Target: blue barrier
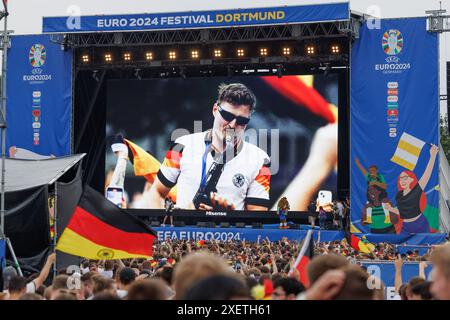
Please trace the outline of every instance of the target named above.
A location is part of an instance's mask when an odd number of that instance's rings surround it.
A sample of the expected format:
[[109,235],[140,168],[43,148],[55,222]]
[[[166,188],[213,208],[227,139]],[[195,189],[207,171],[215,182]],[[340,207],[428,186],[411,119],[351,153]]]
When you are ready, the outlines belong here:
[[431,247],[432,246],[422,245],[396,245],[395,248],[396,252],[402,254],[407,254],[408,251],[414,252],[416,250],[418,251],[419,255],[423,255],[426,254]]
[[[156,227],[155,230],[158,236],[158,240],[162,241],[168,238],[172,240],[176,239],[181,240],[209,240],[214,239],[218,241],[238,240],[257,241],[259,235],[262,240],[267,237],[270,241],[277,241],[285,237],[289,240],[294,241],[300,241],[304,239],[308,230],[272,229],[232,228],[208,228],[186,227]],[[319,240],[328,242],[329,241],[342,240],[344,236],[344,233],[339,231],[321,231]],[[314,239],[317,240],[318,236],[318,232],[314,232]]]
[[[183,227],[158,227],[154,228],[158,233],[158,239],[169,239],[199,240],[203,239],[207,240],[212,239],[227,241],[228,240],[236,240],[257,241],[259,235],[263,240],[267,237],[272,241],[277,241],[285,237],[290,240],[295,240],[299,241],[303,240],[310,227],[305,225],[299,227],[301,229],[278,229],[276,224],[271,225],[263,225],[263,229],[253,229],[248,227],[242,228],[213,228]],[[427,244],[431,245],[441,243],[445,241],[445,234],[427,234],[405,235],[388,235],[366,234],[367,240],[373,243],[387,242],[394,244],[421,245]],[[343,231],[325,230],[320,230],[320,242],[326,242],[340,240],[344,239],[345,235]],[[318,228],[315,228],[314,236],[314,240],[318,240]]]
[[[225,241],[230,240],[236,240],[257,241],[259,235],[264,240],[267,236],[270,241],[277,241],[285,237],[290,240],[295,240],[299,241],[303,240],[309,227],[300,225],[300,229],[278,229],[276,225],[264,225],[262,229],[253,229],[248,227],[242,228],[216,228],[180,227],[158,227],[154,228],[158,233],[158,240],[170,238],[170,239],[199,240],[203,239],[208,240],[212,239]],[[394,244],[420,245],[427,244],[438,244],[445,241],[445,234],[427,234],[405,235],[388,235],[366,234],[367,240],[373,243],[387,242]],[[326,230],[320,230],[320,242],[327,242],[331,241],[342,240],[345,236],[344,232],[340,231]],[[314,240],[318,240],[318,231],[315,227]]]

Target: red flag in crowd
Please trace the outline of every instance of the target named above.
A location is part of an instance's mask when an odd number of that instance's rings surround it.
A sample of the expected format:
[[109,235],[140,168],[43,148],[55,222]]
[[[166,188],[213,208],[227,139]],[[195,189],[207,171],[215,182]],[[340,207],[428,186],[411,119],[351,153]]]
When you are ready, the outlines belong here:
[[308,231],[299,254],[293,266],[299,271],[300,277],[300,281],[305,287],[309,287],[309,278],[307,272],[307,267],[314,255],[314,248],[313,231],[312,229]]

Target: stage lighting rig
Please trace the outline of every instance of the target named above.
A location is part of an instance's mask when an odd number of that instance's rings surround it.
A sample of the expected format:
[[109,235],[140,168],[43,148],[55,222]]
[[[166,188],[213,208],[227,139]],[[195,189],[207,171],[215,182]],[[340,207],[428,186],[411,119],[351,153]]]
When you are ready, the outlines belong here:
[[191,53],[191,58],[194,59],[198,59],[199,57],[199,51],[197,50],[192,50]]
[[289,47],[283,47],[283,51],[282,49],[283,55],[288,56],[286,55],[291,55],[291,48]]
[[341,50],[339,45],[337,44],[332,44],[330,48],[331,54],[336,55],[340,54]]
[[169,54],[169,59],[171,60],[175,60],[177,56],[175,51],[170,51]]
[[124,53],[123,57],[124,61],[128,61],[127,62],[131,60],[131,53],[129,52],[125,52],[127,53]]
[[313,45],[307,45],[306,48],[306,53],[308,56],[312,56],[316,54],[316,47]]

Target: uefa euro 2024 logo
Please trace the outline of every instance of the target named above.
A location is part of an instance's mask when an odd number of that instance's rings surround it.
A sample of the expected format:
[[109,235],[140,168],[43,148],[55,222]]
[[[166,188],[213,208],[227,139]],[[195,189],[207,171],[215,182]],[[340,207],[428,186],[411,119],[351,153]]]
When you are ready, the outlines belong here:
[[46,58],[46,52],[45,47],[41,44],[36,44],[31,47],[31,48],[29,52],[29,60],[31,65],[36,68],[44,65]]
[[380,71],[384,74],[399,74],[406,70],[411,69],[411,63],[407,61],[401,63],[399,55],[402,50],[404,46],[404,39],[402,34],[399,30],[395,29],[390,29],[383,33],[382,42],[382,48],[387,56],[385,59],[385,63],[377,64],[374,65],[374,71]]
[[395,29],[390,29],[383,34],[382,42],[382,46],[384,51],[387,55],[396,55],[400,53],[403,47],[403,37],[400,31]]

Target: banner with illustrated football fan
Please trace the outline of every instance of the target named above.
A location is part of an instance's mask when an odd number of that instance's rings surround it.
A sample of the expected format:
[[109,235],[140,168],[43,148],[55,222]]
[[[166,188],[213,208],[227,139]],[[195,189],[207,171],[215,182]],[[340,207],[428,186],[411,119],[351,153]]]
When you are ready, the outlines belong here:
[[437,232],[439,228],[438,193],[439,188],[438,169],[438,125],[439,121],[438,100],[438,37],[436,33],[426,32],[426,18],[381,20],[381,28],[373,29],[365,24],[361,27],[360,36],[352,48],[351,66],[351,199],[353,232],[385,234],[411,234]]

